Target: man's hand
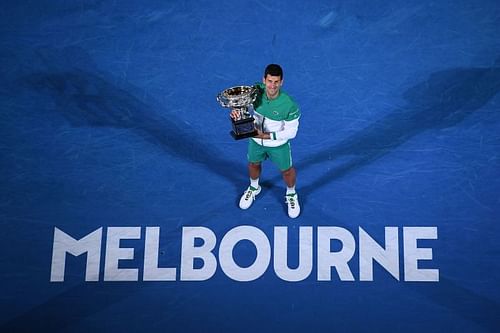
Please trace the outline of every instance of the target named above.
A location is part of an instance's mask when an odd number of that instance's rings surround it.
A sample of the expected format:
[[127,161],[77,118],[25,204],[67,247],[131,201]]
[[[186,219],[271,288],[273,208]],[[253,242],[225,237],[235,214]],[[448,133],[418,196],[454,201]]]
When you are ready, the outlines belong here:
[[231,109],[230,117],[234,120],[239,120],[240,118],[240,113],[238,111],[232,110]]
[[253,137],[255,138],[264,139],[270,139],[271,137],[270,138],[270,133],[265,133],[263,132],[259,129],[257,129],[257,135]]

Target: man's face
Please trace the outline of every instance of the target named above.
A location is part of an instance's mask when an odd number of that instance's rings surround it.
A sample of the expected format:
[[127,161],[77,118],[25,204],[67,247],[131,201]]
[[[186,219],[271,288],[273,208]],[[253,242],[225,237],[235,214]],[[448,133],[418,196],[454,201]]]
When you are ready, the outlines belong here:
[[266,88],[266,93],[268,97],[268,98],[272,99],[277,97],[279,93],[280,88],[283,82],[281,77],[279,76],[273,76],[268,74],[267,76],[263,78],[263,83],[265,84]]

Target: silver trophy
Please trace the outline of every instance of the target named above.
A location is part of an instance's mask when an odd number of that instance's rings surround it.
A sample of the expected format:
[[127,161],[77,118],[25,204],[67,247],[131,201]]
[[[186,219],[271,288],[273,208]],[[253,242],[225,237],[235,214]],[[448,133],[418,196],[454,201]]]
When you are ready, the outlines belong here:
[[217,100],[222,107],[229,108],[233,111],[237,111],[238,115],[235,119],[231,118],[232,126],[232,130],[230,133],[235,140],[252,137],[258,134],[254,124],[254,119],[249,110],[249,106],[255,101],[258,95],[258,90],[256,87],[248,86],[236,86],[224,90],[217,95]]

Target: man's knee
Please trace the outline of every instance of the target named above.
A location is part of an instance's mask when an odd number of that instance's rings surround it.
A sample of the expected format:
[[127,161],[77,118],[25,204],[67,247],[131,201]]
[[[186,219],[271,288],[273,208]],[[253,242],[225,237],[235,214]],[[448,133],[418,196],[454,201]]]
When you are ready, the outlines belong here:
[[292,167],[289,168],[285,170],[282,170],[282,174],[285,176],[289,176],[294,174],[295,173],[295,169]]

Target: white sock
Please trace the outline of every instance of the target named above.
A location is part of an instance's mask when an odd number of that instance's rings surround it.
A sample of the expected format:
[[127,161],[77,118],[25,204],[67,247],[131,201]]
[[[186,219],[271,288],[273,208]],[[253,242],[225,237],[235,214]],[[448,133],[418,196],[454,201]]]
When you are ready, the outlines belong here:
[[250,184],[253,188],[258,189],[259,187],[259,178],[254,179],[250,178]]
[[295,185],[292,187],[287,187],[286,195],[293,194],[297,193],[296,192],[295,187]]

